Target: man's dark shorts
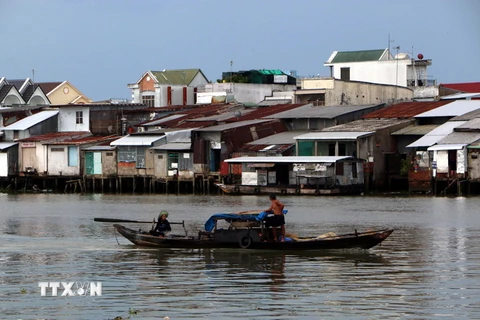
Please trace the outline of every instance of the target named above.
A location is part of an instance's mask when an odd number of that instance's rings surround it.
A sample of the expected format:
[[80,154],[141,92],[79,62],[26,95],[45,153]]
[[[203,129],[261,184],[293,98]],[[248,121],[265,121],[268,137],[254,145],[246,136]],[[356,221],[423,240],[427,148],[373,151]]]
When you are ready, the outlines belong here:
[[275,215],[271,216],[266,219],[266,227],[279,227],[285,225],[285,219],[283,214],[281,215]]

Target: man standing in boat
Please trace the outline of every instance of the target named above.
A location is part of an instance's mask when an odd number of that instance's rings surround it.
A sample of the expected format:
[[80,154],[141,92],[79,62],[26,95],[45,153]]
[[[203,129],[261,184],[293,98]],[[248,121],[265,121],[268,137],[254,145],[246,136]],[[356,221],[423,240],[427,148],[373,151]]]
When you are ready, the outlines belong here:
[[281,227],[281,241],[283,242],[285,238],[285,220],[283,212],[284,204],[277,199],[275,194],[270,194],[269,197],[271,204],[270,208],[265,211],[269,212],[273,212],[273,216],[267,217],[266,222],[266,228],[272,227],[272,234],[275,242],[277,241],[276,230],[277,227]]

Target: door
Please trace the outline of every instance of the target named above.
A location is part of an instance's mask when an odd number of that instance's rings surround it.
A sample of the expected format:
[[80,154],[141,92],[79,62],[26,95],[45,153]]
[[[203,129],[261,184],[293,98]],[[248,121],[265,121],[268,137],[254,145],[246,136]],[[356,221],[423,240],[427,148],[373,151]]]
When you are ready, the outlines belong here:
[[86,152],[85,155],[85,165],[86,173],[87,175],[91,175],[94,174],[94,157],[93,152]]
[[101,175],[102,173],[102,157],[101,152],[94,152],[93,155],[93,174]]

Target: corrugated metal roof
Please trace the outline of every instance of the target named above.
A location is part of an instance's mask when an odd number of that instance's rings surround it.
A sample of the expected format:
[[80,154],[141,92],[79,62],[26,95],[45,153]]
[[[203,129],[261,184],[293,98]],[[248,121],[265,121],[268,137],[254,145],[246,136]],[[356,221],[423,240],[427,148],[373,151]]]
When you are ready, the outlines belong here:
[[271,115],[290,110],[298,108],[306,104],[279,104],[271,106],[264,107],[260,107],[253,109],[250,113],[237,117],[232,118],[231,121],[236,121],[253,120],[271,116]]
[[180,142],[188,143],[186,142],[191,143],[191,133],[193,129],[186,129],[184,130],[180,130],[165,132],[166,139],[167,143],[182,143]]
[[247,145],[263,145],[261,146],[270,145],[295,144],[295,140],[294,137],[310,132],[308,131],[286,131],[284,132],[278,133],[273,135],[247,143]]
[[169,143],[154,147],[150,148],[152,149],[157,150],[191,150],[191,143]]
[[280,154],[287,150],[294,147],[294,143],[290,143],[288,144],[279,144],[271,145],[267,144],[263,145],[251,145],[247,144],[238,149],[238,151],[245,152],[267,152]]
[[33,126],[54,116],[58,114],[60,112],[57,110],[53,110],[49,111],[42,111],[22,119],[2,129],[5,130],[25,130]]
[[457,100],[435,109],[416,115],[415,118],[438,117],[453,117],[462,115],[480,108],[480,100]]
[[77,137],[73,137],[70,139],[66,139],[61,141],[57,141],[47,142],[44,144],[69,145],[77,145],[88,144],[104,142],[113,141],[119,138],[118,136],[100,136],[88,135],[90,136]]
[[[476,131],[480,130],[480,118],[476,118],[469,120],[465,123],[455,128],[455,131]],[[480,114],[480,110],[478,110],[479,112]]]
[[123,137],[110,143],[111,146],[150,146],[155,142],[161,139],[165,139],[165,135],[157,136],[159,135],[152,136],[138,135],[136,136],[130,135]]
[[190,120],[191,121],[222,121],[245,115],[253,111],[252,109],[246,109],[242,108],[244,109],[234,111],[221,113],[221,114],[204,117],[202,117]]
[[439,126],[440,125],[421,125],[419,126],[415,125],[411,125],[406,127],[392,133],[391,135],[424,135],[428,133]]
[[421,147],[428,147],[433,145],[442,139],[453,131],[455,127],[459,126],[465,123],[465,121],[449,121],[439,126],[431,131],[425,135],[407,146],[408,148]]
[[386,49],[378,49],[374,50],[349,51],[338,52],[330,63],[336,63],[355,62],[372,61],[376,61],[380,60]]
[[357,120],[347,123],[322,129],[322,132],[372,132],[381,129],[387,128],[395,125],[412,123],[414,120],[404,119],[365,119],[361,120]]
[[193,80],[198,73],[202,73],[200,69],[179,69],[177,70],[151,71],[150,71],[152,75],[156,78],[157,82],[161,84],[184,85],[189,85]]
[[347,156],[274,156],[270,157],[243,157],[233,158],[225,160],[225,162],[232,163],[333,163],[339,160],[348,159],[353,159],[353,157]]
[[0,142],[0,150],[8,149],[9,148],[13,146],[18,144],[18,142]]
[[441,97],[442,100],[453,100],[457,99],[476,98],[480,98],[480,93],[476,92],[478,93],[459,93]]
[[475,142],[480,139],[480,132],[452,132],[440,140],[439,139],[438,144],[455,144],[464,143],[469,144]]
[[329,132],[319,131],[317,132],[312,132],[301,135],[294,137],[295,140],[355,140],[360,137],[368,136],[373,134],[375,132]]
[[464,148],[467,144],[439,144],[430,147],[427,149],[428,151],[441,150],[459,150]]
[[213,126],[205,128],[197,129],[194,131],[201,132],[219,132],[230,129],[240,127],[266,122],[270,121],[271,120],[260,119],[258,120],[250,120],[234,122],[220,125]]
[[183,117],[186,115],[184,114],[172,114],[159,119],[154,120],[141,124],[141,126],[156,126],[165,122]]
[[411,102],[405,102],[389,106],[373,112],[372,112],[362,117],[365,119],[376,118],[411,118],[417,115],[434,109],[450,103],[450,101],[442,101],[422,102],[415,101]]
[[362,110],[374,108],[380,105],[370,105],[348,106],[340,105],[342,106],[313,106],[312,104],[308,104],[294,109],[279,113],[268,116],[268,118],[289,119],[312,118],[322,118],[331,119],[347,114]]
[[268,106],[282,104],[290,104],[292,103],[292,99],[274,99],[276,100],[270,99],[272,100],[264,100],[258,103],[258,106]]

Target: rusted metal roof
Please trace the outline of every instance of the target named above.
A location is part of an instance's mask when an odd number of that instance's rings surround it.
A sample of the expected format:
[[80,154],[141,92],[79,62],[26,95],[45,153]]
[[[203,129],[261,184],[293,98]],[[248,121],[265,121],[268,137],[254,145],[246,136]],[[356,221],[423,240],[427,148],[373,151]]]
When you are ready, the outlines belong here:
[[469,83],[460,83],[440,84],[439,86],[463,92],[472,93],[476,93],[480,92],[480,82],[471,82]]
[[49,142],[45,144],[54,145],[60,145],[58,144],[67,145],[78,145],[96,143],[110,142],[120,138],[120,136],[85,136],[87,137],[75,138],[69,140],[50,142]]
[[262,119],[258,120],[251,120],[241,121],[219,125],[213,126],[208,127],[195,130],[195,131],[204,132],[219,132],[235,128],[252,125],[265,122],[271,121],[273,120],[269,120]]
[[429,102],[406,102],[393,105],[370,113],[362,117],[363,119],[380,118],[412,118],[417,115],[434,109],[450,103],[450,101],[433,101]]
[[[168,128],[193,128],[196,126],[189,125],[183,126],[184,123],[190,120],[198,119],[221,114],[233,108],[238,108],[238,105],[224,104],[213,104],[209,105],[205,105],[198,108],[187,110],[182,110],[181,113],[183,116],[163,122],[161,126]],[[210,125],[216,122],[213,120],[209,120]]]
[[57,141],[62,141],[74,139],[78,139],[84,137],[85,137],[93,135],[89,132],[83,131],[81,132],[58,132],[39,135],[34,136],[27,138],[18,140],[18,141],[23,142],[41,142],[45,144],[51,143]]

